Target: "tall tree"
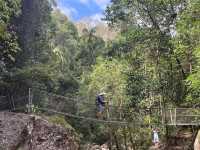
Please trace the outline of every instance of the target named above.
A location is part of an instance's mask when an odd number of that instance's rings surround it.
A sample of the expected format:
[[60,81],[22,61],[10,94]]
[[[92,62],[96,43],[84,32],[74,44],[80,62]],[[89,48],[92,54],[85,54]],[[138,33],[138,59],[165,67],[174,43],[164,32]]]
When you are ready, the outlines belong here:
[[20,50],[18,45],[17,40],[16,34],[14,30],[14,27],[11,22],[12,18],[16,16],[20,13],[20,4],[21,0],[12,0],[14,1],[6,0],[0,0],[0,67],[1,73],[4,72],[7,67],[10,67],[11,63],[12,65],[15,60],[15,57],[16,53]]
[[189,88],[188,89],[186,100],[187,105],[191,105],[194,106],[194,105],[199,106],[199,101],[200,85],[199,81],[200,77],[199,75],[200,57],[200,28],[200,18],[199,20],[200,13],[199,9],[200,5],[200,1],[198,0],[192,0],[188,2],[188,4],[187,9],[181,14],[179,18],[180,18],[177,24],[177,34],[173,43],[174,43],[175,48],[177,55],[181,56],[182,60],[183,60],[184,68],[185,69],[188,76],[186,82]]
[[93,29],[85,29],[83,30],[83,34],[80,38],[80,51],[77,56],[77,60],[79,60],[80,65],[87,70],[91,68],[91,65],[94,65],[96,62],[96,57],[102,55],[105,51],[105,43],[103,39],[102,38],[95,35],[95,28],[91,28]]
[[20,58],[18,62],[16,62],[20,65],[23,65],[31,63],[35,64],[36,63],[43,62],[47,62],[49,58],[48,54],[51,52],[48,44],[48,40],[50,36],[50,32],[51,14],[52,8],[50,2],[47,0],[22,0],[22,12],[20,16],[16,19],[17,31],[19,38],[19,43],[22,50],[22,51],[19,56]]
[[67,92],[67,91],[72,93],[76,91],[78,88],[78,83],[76,78],[79,74],[78,66],[76,61],[75,60],[76,55],[79,51],[78,45],[78,41],[79,39],[77,30],[74,24],[63,14],[58,10],[55,10],[52,14],[52,19],[54,26],[53,30],[55,35],[51,38],[51,43],[53,51],[53,56],[51,62],[56,70],[58,75],[59,85],[58,91],[63,94]]
[[[173,46],[171,42],[175,29],[175,25],[178,14],[184,10],[186,6],[186,2],[179,0],[165,0],[167,1],[160,0],[156,1],[152,0],[142,0],[130,1],[122,0],[118,1],[112,0],[110,6],[106,10],[106,19],[110,25],[117,26],[121,27],[121,32],[125,35],[130,49],[134,51],[134,50],[138,49],[138,45],[142,53],[148,54],[148,58],[155,64],[157,75],[159,79],[162,91],[160,91],[165,98],[174,101],[178,101],[184,98],[185,93],[184,88],[185,90],[182,80],[186,78],[186,74],[179,57],[175,54]],[[132,30],[134,34],[131,34],[130,29],[132,28],[135,30]]]

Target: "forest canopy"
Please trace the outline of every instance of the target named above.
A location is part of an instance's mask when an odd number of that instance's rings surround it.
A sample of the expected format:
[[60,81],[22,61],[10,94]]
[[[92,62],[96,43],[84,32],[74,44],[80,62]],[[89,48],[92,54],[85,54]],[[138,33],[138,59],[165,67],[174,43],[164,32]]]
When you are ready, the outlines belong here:
[[[134,109],[175,106],[186,107],[200,107],[200,16],[200,0],[119,0],[111,0],[110,4],[105,11],[103,20],[107,22],[107,27],[115,29],[117,36],[112,40],[106,40],[96,34],[96,28],[85,28],[80,34],[75,23],[73,22],[58,9],[56,5],[56,1],[44,0],[0,0],[0,96],[5,97],[2,101],[7,102],[7,105],[1,109],[11,108],[10,103],[11,98],[16,99],[28,95],[29,89],[32,89],[33,100],[37,101],[38,106],[43,106],[51,103],[48,94],[50,92],[59,95],[74,98],[80,97],[78,103],[84,102],[95,103],[96,97],[99,93],[103,92],[107,93],[106,97],[110,105],[115,105],[120,112],[124,106],[129,113]],[[93,137],[87,139],[97,142],[97,139],[108,131],[95,133],[104,127],[96,125],[91,132],[91,124],[86,123],[84,127],[77,125],[77,121],[65,118],[70,122],[84,135],[90,134]],[[71,108],[66,102],[62,101],[63,108],[72,111],[78,111]],[[126,131],[121,128],[114,133],[121,137]],[[90,108],[86,108],[80,104],[80,108],[87,114]],[[22,106],[25,103],[17,102],[16,105]],[[140,133],[145,133],[149,130],[139,130]],[[135,141],[143,139],[136,137]]]

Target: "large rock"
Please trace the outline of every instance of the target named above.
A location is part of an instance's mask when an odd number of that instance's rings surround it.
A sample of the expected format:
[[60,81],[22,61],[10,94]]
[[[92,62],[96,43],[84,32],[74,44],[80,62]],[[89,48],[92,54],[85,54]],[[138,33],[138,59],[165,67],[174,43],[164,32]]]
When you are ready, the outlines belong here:
[[200,130],[199,130],[194,143],[194,150],[200,150]]
[[74,133],[70,130],[65,129],[59,126],[54,125],[43,119],[39,117],[27,115],[25,114],[19,114],[8,112],[1,112],[0,115],[0,150],[78,150],[78,144]]

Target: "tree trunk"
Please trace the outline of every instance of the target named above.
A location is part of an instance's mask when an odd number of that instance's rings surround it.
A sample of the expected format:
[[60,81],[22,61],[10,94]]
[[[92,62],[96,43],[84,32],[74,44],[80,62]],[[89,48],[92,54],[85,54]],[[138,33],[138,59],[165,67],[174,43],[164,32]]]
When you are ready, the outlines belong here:
[[108,126],[109,130],[108,129],[109,133],[109,139],[110,137],[109,144],[109,150],[112,150],[112,131],[110,126]]
[[128,125],[128,131],[130,140],[132,147],[133,150],[136,150],[135,144],[132,136],[131,129]]
[[127,127],[123,127],[123,132],[124,140],[125,150],[128,150],[127,141],[126,128]]
[[113,131],[114,139],[116,146],[117,150],[121,150],[121,147],[116,134],[115,130],[111,130]]

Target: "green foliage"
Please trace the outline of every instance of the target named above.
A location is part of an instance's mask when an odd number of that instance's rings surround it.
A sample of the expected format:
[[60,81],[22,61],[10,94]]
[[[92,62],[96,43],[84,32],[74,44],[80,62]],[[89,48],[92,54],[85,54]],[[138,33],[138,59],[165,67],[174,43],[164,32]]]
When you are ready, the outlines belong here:
[[61,11],[55,10],[52,15],[53,23],[55,24],[54,28],[54,32],[55,34],[51,41],[52,41],[53,52],[56,65],[57,63],[59,68],[62,72],[69,72],[69,70],[75,70],[75,63],[76,65],[74,58],[76,54],[78,51],[78,35],[77,30],[73,24],[69,21],[67,17],[60,12]]
[[200,44],[199,34],[200,36],[200,29],[199,25],[200,23],[199,19],[200,11],[199,12],[200,1],[198,0],[193,0],[189,2],[187,9],[180,14],[180,18],[177,23],[177,34],[174,43],[176,49],[175,50],[176,54],[180,56],[181,57],[183,61],[184,67],[188,75],[193,71],[191,70],[195,70],[195,66],[193,65],[196,65],[198,61],[198,55],[196,58],[196,53],[198,53],[198,49]]
[[200,73],[199,71],[195,73],[190,75],[189,77],[188,75],[187,81],[186,79],[187,83],[191,83],[189,85],[187,97],[186,98],[188,105],[194,105],[192,106],[196,105],[199,106],[199,102],[200,98],[199,100],[200,88],[200,77],[199,73]]
[[55,116],[48,117],[48,120],[53,123],[61,126],[67,129],[73,130],[74,132],[74,128],[68,123],[67,122],[63,116],[59,116],[55,115]]
[[198,79],[199,81],[199,76],[200,54],[200,41],[199,37],[200,33],[200,28],[199,24],[200,24],[199,18],[200,12],[199,10],[200,2],[199,0],[193,0],[191,1],[190,1],[186,9],[181,13],[180,18],[177,23],[177,35],[175,40],[174,43],[176,50],[177,55],[180,55],[183,61],[185,70],[187,71],[188,76],[186,80],[186,84],[188,85],[188,89],[187,93],[186,100],[187,105],[199,105],[198,99],[199,100],[200,85]]
[[[0,1],[2,9],[1,10],[2,12],[0,18],[2,23],[5,25],[6,29],[2,36],[0,35],[1,44],[4,46],[0,46],[1,50],[0,57],[3,62],[9,70],[8,70],[2,75],[1,80],[2,85],[1,87],[2,91],[1,95],[5,95],[8,97],[25,96],[28,92],[28,88],[33,88],[34,86],[47,88],[51,89],[55,83],[56,79],[55,72],[51,66],[46,64],[51,56],[51,50],[48,41],[50,33],[51,16],[51,12],[52,8],[48,0],[31,1],[27,0],[23,0],[21,1],[17,0],[9,1]],[[54,76],[53,79],[50,77]]]
[[156,74],[156,67],[151,60],[151,59],[148,58],[148,54],[143,53],[143,50],[140,50],[141,47],[136,47],[134,51],[130,54],[127,57],[129,64],[129,70],[127,73],[128,78],[127,79],[127,83],[126,92],[130,99],[130,104],[134,107],[142,107],[149,108],[158,104],[156,104],[158,100],[154,100],[154,99],[158,99],[160,92],[161,92],[159,79]]
[[97,94],[103,91],[107,93],[106,98],[110,103],[111,104],[118,104],[120,105],[126,103],[126,94],[125,90],[126,86],[126,77],[127,79],[125,72],[127,71],[128,67],[127,63],[125,60],[109,59],[104,59],[100,57],[97,60],[97,64],[93,66],[92,72],[85,76],[83,74],[82,81],[83,85],[87,84],[85,85],[87,86],[83,86],[86,91],[85,91],[88,96],[92,98],[93,102]]
[[[200,87],[200,41],[199,37],[200,33],[200,25],[199,16],[200,0],[194,0],[187,1],[177,0],[137,0],[133,1],[127,0],[112,0],[105,13],[105,19],[111,26],[117,26],[120,32],[116,39],[107,43],[95,34],[95,28],[91,29],[84,29],[83,34],[79,36],[76,26],[64,15],[58,9],[52,9],[52,6],[56,6],[54,0],[0,0],[0,93],[8,97],[23,96],[27,95],[29,88],[32,88],[34,101],[40,106],[46,106],[51,101],[45,92],[42,92],[41,89],[63,95],[73,96],[77,95],[84,97],[80,101],[88,101],[94,103],[96,96],[99,92],[106,92],[106,100],[112,105],[116,106],[114,111],[119,112],[122,105],[127,107],[127,111],[131,113],[132,118],[124,118],[133,121],[135,118],[140,117],[139,113],[133,111],[133,108],[148,107],[159,107],[161,103],[165,105],[182,104],[196,106],[199,104]],[[134,127],[134,129],[109,127],[99,124],[92,124],[89,122],[69,119],[79,132],[83,134],[82,140],[88,140],[102,144],[108,141],[110,132],[120,138],[119,142],[122,146],[124,133],[126,134],[129,146],[132,142],[134,149],[147,149],[151,142],[151,133],[150,129]],[[56,116],[51,116],[49,120],[67,128],[72,128],[66,121],[64,117]],[[95,105],[90,107],[80,104],[80,114],[89,114],[95,117]],[[71,105],[61,100],[62,110],[66,109],[76,114],[76,112]],[[151,117],[147,114],[142,122],[147,123],[150,121],[157,123],[158,116]],[[53,98],[51,104],[56,104]]]
[[17,28],[17,34],[19,38],[19,43],[22,50],[18,57],[16,65],[19,66],[23,66],[38,63],[46,63],[49,61],[51,52],[49,41],[51,35],[50,28],[52,22],[51,21],[51,13],[52,9],[51,5],[48,0],[36,0],[32,1],[26,0],[22,0],[22,8],[20,16],[15,19],[14,24]]
[[130,53],[135,49],[136,49],[138,45],[142,43],[144,46],[146,41],[145,33],[145,29],[143,29],[134,25],[129,27],[119,35],[118,36],[113,42],[112,40],[111,46],[109,48],[108,55],[111,56],[116,56],[120,57],[124,55],[126,55]]
[[76,131],[66,120],[64,116],[54,115],[53,116],[47,117],[48,121],[56,125],[59,125],[63,127],[68,130],[69,134],[71,134],[75,137],[74,138],[73,140],[77,140],[75,141],[80,142],[80,135],[78,135]]
[[[112,1],[110,6],[106,9],[106,20],[112,25],[118,25],[121,29],[123,37],[123,44],[118,45],[117,51],[122,49],[124,52],[128,51],[128,55],[133,52],[143,54],[145,55],[138,55],[135,61],[142,56],[144,60],[143,65],[138,68],[142,69],[145,64],[148,71],[149,67],[154,69],[153,75],[156,80],[156,87],[160,87],[160,90],[157,90],[157,97],[160,93],[166,100],[165,102],[173,102],[180,103],[184,99],[185,93],[185,87],[184,83],[182,79],[186,79],[186,75],[183,64],[178,54],[175,53],[174,45],[171,42],[172,37],[174,30],[172,27],[175,26],[175,22],[180,12],[185,9],[186,5],[184,1],[177,0],[171,1],[157,1],[147,0],[143,1],[139,0],[133,1],[127,1],[124,0],[120,1]],[[152,85],[152,77],[144,77],[147,84]],[[139,62],[134,62],[134,59],[131,59],[133,66],[137,66]],[[144,76],[144,73],[140,72],[140,77]],[[145,91],[147,96],[151,91],[149,92]],[[136,71],[133,69],[132,73]],[[134,80],[133,83],[134,86]]]
[[103,39],[95,35],[95,28],[89,30],[85,29],[84,28],[83,34],[80,38],[80,52],[77,54],[76,61],[77,59],[83,71],[88,69],[89,70],[91,69],[91,65],[94,65],[96,62],[96,58],[99,56],[103,55],[105,51],[105,43]]
[[[107,20],[112,24],[117,24],[126,25],[124,26],[131,24],[139,24],[142,26],[152,27],[159,29],[164,26],[170,26],[176,18],[177,13],[184,7],[185,2],[180,0],[168,0],[164,1],[160,0],[155,1],[153,0],[144,0],[146,1],[139,0],[133,1],[121,0],[119,1],[112,1],[110,6],[108,8],[107,6],[106,15],[106,20]],[[126,21],[126,24],[122,23]]]
[[1,61],[0,69],[1,67],[0,75],[3,73],[5,73],[5,69],[6,69],[12,65],[15,60],[15,56],[18,51],[20,50],[18,45],[17,40],[16,33],[14,32],[14,28],[11,23],[11,19],[19,14],[20,10],[20,0],[6,1],[8,0],[0,0],[0,52],[0,63]]
[[53,31],[55,35],[51,38],[52,56],[52,58],[50,62],[54,68],[57,72],[58,83],[58,87],[57,91],[60,91],[58,92],[64,94],[67,92],[72,94],[76,92],[79,87],[77,79],[74,77],[78,76],[79,72],[77,62],[75,61],[75,57],[77,54],[79,50],[78,45],[78,35],[76,27],[70,22],[66,16],[62,14],[59,10],[55,10],[52,14],[52,21],[54,25],[53,27]]
[[130,72],[128,76],[128,81],[127,92],[129,96],[130,94],[131,99],[131,103],[134,107],[138,105],[137,104],[145,98],[146,91],[145,90],[146,86],[145,82],[145,78],[144,75],[139,72],[133,71],[135,72]]
[[[0,0],[0,9],[1,7],[0,12],[1,12],[0,15],[0,23],[2,24],[0,24],[3,29],[10,21],[10,18],[17,14],[19,14],[20,10],[20,8],[19,10],[21,0]],[[1,35],[2,37],[2,34]]]

